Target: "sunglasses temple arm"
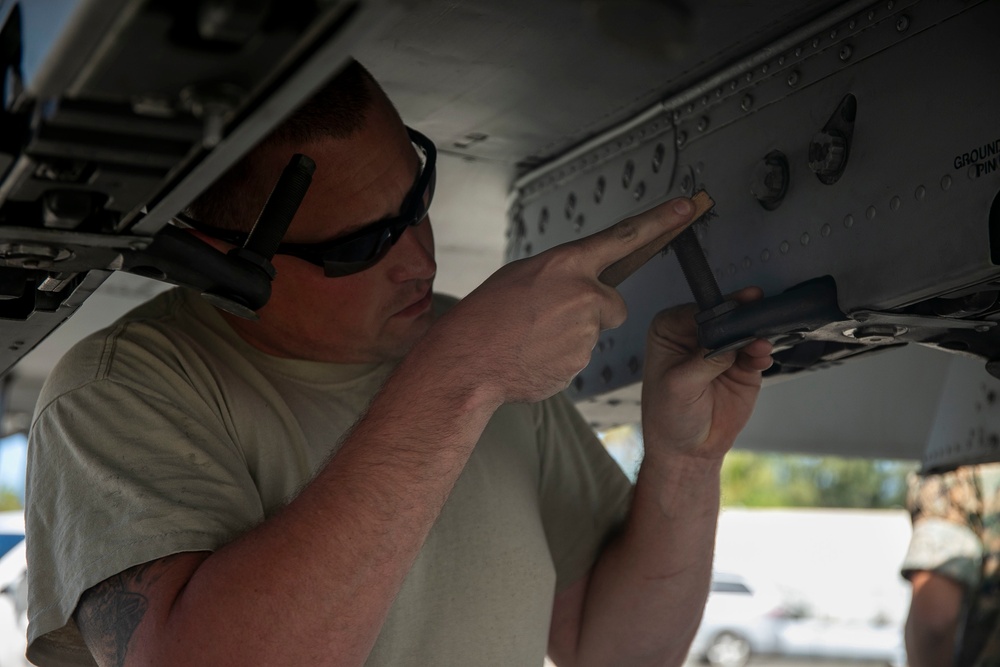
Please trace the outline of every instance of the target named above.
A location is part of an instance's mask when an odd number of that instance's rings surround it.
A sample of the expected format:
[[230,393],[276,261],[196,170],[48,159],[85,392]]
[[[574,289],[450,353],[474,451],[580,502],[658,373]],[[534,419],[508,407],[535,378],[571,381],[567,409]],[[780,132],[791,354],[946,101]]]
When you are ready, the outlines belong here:
[[312,159],[302,154],[295,154],[283,171],[277,183],[268,198],[243,247],[230,251],[230,255],[252,262],[274,278],[274,269],[270,262],[276,252],[310,185],[316,166]]
[[[295,154],[284,170],[263,208],[243,247],[231,249],[226,256],[228,266],[219,266],[210,262],[201,266],[216,266],[217,272],[225,275],[215,276],[223,279],[216,282],[214,287],[202,290],[202,296],[215,306],[228,312],[250,320],[257,319],[256,311],[265,305],[271,295],[271,285],[276,273],[271,261],[281,242],[310,185],[315,169],[315,162],[306,155]],[[243,275],[243,279],[234,283],[232,272]]]
[[295,154],[271,193],[243,247],[231,250],[225,255],[210,245],[181,229],[171,225],[164,227],[148,245],[115,248],[117,259],[109,264],[107,268],[129,272],[197,290],[213,305],[230,313],[252,320],[257,319],[256,311],[268,302],[275,271],[270,261],[305,195],[315,170],[315,164],[307,155]]

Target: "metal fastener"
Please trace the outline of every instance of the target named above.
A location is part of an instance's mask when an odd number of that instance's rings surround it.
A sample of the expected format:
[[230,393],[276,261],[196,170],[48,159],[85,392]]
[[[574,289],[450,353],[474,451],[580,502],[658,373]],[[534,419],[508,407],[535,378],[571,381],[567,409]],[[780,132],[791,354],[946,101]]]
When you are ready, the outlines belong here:
[[575,193],[570,193],[567,198],[564,211],[566,219],[571,219],[575,211],[577,201]]
[[654,173],[658,173],[662,166],[665,155],[665,146],[661,143],[659,143],[654,150],[651,167]]

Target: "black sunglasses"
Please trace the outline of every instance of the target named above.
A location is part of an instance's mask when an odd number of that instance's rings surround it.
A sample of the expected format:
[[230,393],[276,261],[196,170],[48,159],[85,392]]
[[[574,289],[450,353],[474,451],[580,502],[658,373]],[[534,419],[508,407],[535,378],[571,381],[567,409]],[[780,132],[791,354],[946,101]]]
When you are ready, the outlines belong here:
[[[410,140],[423,156],[422,168],[413,186],[404,199],[398,216],[377,221],[340,237],[317,243],[281,243],[275,253],[293,256],[322,267],[327,277],[340,277],[360,272],[376,264],[398,240],[407,227],[420,224],[427,216],[434,192],[436,177],[436,148],[431,140],[416,130],[406,127]],[[181,213],[177,219],[197,230],[238,247],[242,247],[247,240],[248,233],[211,226]]]

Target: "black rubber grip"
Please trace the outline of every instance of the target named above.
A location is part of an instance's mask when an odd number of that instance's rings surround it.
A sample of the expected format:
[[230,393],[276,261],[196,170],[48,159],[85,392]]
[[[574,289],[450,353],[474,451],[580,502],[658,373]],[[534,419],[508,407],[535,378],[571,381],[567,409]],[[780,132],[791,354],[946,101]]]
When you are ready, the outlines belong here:
[[758,338],[775,339],[791,333],[804,333],[814,331],[828,324],[850,319],[840,309],[838,302],[836,284],[832,276],[823,276],[799,284],[780,294],[757,301],[742,304],[735,309],[699,324],[699,339],[703,347],[712,350],[724,349],[737,342]]
[[245,243],[244,249],[268,260],[272,258],[283,238],[310,185],[316,166],[312,159],[302,154],[295,154],[285,168],[271,193]]

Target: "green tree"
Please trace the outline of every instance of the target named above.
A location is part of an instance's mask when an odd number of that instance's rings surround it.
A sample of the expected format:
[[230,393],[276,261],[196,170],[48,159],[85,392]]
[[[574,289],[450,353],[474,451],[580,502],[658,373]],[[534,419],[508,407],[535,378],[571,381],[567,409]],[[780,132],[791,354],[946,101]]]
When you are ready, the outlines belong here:
[[918,466],[910,462],[771,454],[735,451],[728,455],[722,469],[722,498],[724,505],[751,507],[822,507],[877,508],[901,507],[905,505],[906,475]]
[[12,491],[8,489],[0,487],[0,511],[8,511],[20,509],[23,509],[21,501],[18,495]]

